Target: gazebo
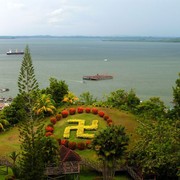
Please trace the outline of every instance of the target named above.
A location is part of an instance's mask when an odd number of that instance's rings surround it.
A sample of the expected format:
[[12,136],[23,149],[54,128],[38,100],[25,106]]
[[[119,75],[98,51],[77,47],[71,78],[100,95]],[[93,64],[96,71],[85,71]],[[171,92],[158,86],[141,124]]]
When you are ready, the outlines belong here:
[[60,152],[60,161],[59,166],[47,166],[46,168],[45,175],[47,175],[47,179],[57,179],[62,177],[62,178],[66,176],[67,175],[72,175],[75,177],[73,178],[79,180],[80,167],[80,163],[81,159],[79,155],[75,152],[72,150],[68,148],[63,145],[61,145]]

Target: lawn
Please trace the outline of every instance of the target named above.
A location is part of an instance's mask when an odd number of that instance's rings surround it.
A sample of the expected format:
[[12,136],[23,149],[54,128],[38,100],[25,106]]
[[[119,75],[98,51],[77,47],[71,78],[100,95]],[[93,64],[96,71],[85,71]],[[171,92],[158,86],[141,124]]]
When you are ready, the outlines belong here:
[[[97,108],[102,111],[107,115],[113,120],[113,124],[125,126],[126,131],[130,138],[129,148],[131,148],[135,142],[135,141],[138,137],[135,131],[138,125],[138,123],[135,116],[129,113],[123,112],[115,109],[101,108]],[[77,113],[74,115],[70,115],[67,117],[62,119],[55,124],[54,129],[54,136],[57,138],[63,139],[63,137],[64,129],[69,125],[67,121],[69,119],[80,119],[85,120],[85,125],[91,125],[93,119],[94,120],[98,120],[98,128],[95,132],[95,130],[90,130],[84,132],[94,134],[98,133],[98,131],[103,129],[107,127],[107,124],[105,120],[97,115],[95,115],[91,113],[87,113],[77,114]],[[13,151],[17,151],[17,153],[20,149],[19,134],[18,127],[16,126],[4,132],[0,133],[0,156],[4,156],[8,157],[11,152]],[[87,159],[96,160],[97,158],[95,152],[89,149],[81,151],[80,150],[76,150],[77,153],[82,157]],[[69,141],[74,141],[76,142],[83,141],[86,139],[80,139],[76,138],[76,130],[70,132],[70,136]],[[42,122],[46,125],[50,123],[50,118],[45,118]],[[98,175],[96,174],[90,173],[88,177],[92,179]],[[81,179],[87,179],[86,172],[85,174],[81,173]],[[119,176],[118,179],[127,180],[126,176]],[[0,175],[0,180],[1,180],[1,176]]]
[[[115,125],[120,125],[125,126],[126,131],[130,136],[130,141],[129,148],[131,148],[137,138],[137,135],[135,131],[138,125],[138,123],[135,116],[129,113],[123,112],[116,109],[100,108],[98,109],[102,111],[110,117]],[[70,119],[82,119],[86,120],[86,125],[90,125],[92,120],[98,120],[99,123],[97,131],[89,131],[89,133],[97,133],[99,129],[100,130],[101,130],[107,127],[106,121],[102,120],[104,119],[98,116],[99,115],[94,115],[91,113],[84,113],[80,114],[70,115],[66,118],[61,119],[55,126],[55,130],[54,134],[56,138],[61,138],[62,140],[65,127],[68,125],[67,120]],[[0,133],[0,156],[7,156],[13,151],[19,151],[20,147],[18,126],[14,127],[13,127],[8,130],[4,132]],[[79,142],[77,141],[82,141],[82,139],[78,139],[75,137],[76,133],[76,131],[72,131],[70,136],[69,141],[74,141]],[[50,124],[50,118],[45,118],[43,122],[47,125],[49,122]],[[87,155],[85,154],[87,153],[83,152],[81,153]]]

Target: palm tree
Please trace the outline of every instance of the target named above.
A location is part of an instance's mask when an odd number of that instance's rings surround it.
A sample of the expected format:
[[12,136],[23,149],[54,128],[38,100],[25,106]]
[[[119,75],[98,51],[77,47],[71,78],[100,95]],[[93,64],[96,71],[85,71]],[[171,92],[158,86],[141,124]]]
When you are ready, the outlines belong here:
[[71,104],[75,104],[78,100],[78,97],[71,92],[69,90],[68,94],[65,95],[63,99],[63,103],[64,102]]
[[55,104],[54,100],[52,99],[50,94],[39,94],[37,98],[37,100],[34,107],[34,111],[36,115],[54,114],[56,110],[54,103]]

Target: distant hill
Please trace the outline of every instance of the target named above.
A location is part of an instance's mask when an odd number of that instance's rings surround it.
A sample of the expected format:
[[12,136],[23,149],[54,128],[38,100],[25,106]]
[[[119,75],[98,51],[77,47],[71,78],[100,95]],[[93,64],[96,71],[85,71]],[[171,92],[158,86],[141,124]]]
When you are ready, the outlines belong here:
[[168,42],[179,43],[180,41],[180,37],[160,37],[142,36],[60,36],[42,35],[35,35],[33,36],[0,36],[0,39],[13,39],[36,38],[98,38],[103,41],[117,41],[138,42]]

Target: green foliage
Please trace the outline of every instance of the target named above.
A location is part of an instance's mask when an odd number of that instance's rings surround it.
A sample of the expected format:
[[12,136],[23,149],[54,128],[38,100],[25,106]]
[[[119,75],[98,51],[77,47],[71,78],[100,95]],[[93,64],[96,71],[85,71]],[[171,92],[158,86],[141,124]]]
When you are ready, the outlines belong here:
[[38,93],[38,96],[37,94],[33,110],[34,111],[36,115],[41,116],[45,117],[43,116],[45,116],[54,114],[56,110],[55,105],[55,103],[53,99],[52,99],[50,94],[44,94]]
[[138,133],[139,131],[140,138],[130,155],[130,159],[131,165],[135,166],[141,169],[142,169],[143,174],[155,174],[160,177],[169,177],[169,180],[170,179],[176,175],[180,160],[180,128],[178,120],[177,122],[164,119],[158,121],[154,122],[150,121],[146,121],[140,125]]
[[25,105],[25,100],[23,96],[24,95],[17,95],[13,100],[13,101],[10,105],[10,106],[5,107],[2,112],[3,112],[3,115],[6,120],[12,125],[24,120],[25,118],[26,120],[27,114],[27,108],[25,109],[24,103]]
[[179,72],[179,77],[176,81],[176,87],[173,87],[173,96],[174,96],[173,100],[175,113],[177,117],[177,119],[180,119],[180,74]]
[[20,94],[24,94],[25,93],[29,94],[30,92],[38,90],[38,83],[35,77],[33,63],[32,65],[32,61],[28,46],[26,46],[25,51],[25,52],[21,66],[21,67],[18,80],[18,86]]
[[165,117],[165,112],[166,108],[163,101],[162,101],[157,97],[153,97],[146,101],[143,101],[142,103],[137,106],[137,114],[138,114],[142,117],[146,118],[147,119],[152,119],[157,120],[157,119]]
[[121,126],[111,126],[98,133],[95,137],[92,143],[92,148],[95,150],[99,157],[103,162],[104,167],[103,168],[103,176],[105,180],[107,180],[113,178],[115,171],[115,165],[118,159],[121,159],[125,154],[126,148],[128,144],[129,138],[126,134],[125,132],[125,128]]
[[91,105],[97,101],[97,98],[94,98],[92,94],[89,93],[91,92],[85,92],[81,94],[80,97],[80,102],[86,105]]
[[59,146],[58,142],[55,138],[51,137],[44,137],[43,139],[42,137],[41,143],[42,141],[43,149],[42,147],[41,152],[43,156],[43,160],[44,164],[55,164],[53,163],[57,164],[60,158],[59,155]]
[[20,175],[22,179],[27,180],[37,179],[39,180],[43,179],[44,173],[44,155],[41,150],[43,149],[42,137],[43,139],[44,137],[44,129],[42,124],[40,125],[35,124],[35,122],[33,121],[26,121],[21,124],[19,129],[20,133],[21,148],[22,154],[21,152],[20,160],[19,165],[20,163],[20,171],[21,169]]
[[125,90],[120,89],[114,92],[111,92],[109,96],[107,98],[107,102],[110,106],[118,108],[124,110],[135,111],[137,105],[139,105],[140,101],[138,97],[136,96],[135,92],[131,89],[129,93],[124,91]]
[[64,82],[66,81],[59,81],[56,79],[51,77],[49,80],[50,82],[50,86],[48,87],[44,90],[42,90],[42,93],[51,94],[52,98],[58,106],[59,105],[61,104],[63,99],[66,94],[68,94],[68,85]]

